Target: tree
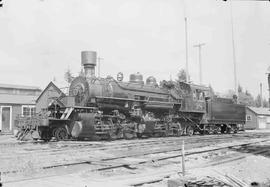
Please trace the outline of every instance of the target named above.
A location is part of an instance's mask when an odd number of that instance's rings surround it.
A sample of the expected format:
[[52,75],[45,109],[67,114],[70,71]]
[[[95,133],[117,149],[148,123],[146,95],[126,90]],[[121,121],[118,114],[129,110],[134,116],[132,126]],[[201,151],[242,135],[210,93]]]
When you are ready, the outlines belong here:
[[250,96],[251,96],[251,92],[250,94],[248,90],[246,90],[245,95]]
[[177,81],[180,82],[187,82],[187,78],[186,71],[184,69],[180,69],[180,70],[177,75]]
[[264,98],[263,99],[263,107],[268,108],[269,106],[269,105],[268,101]]
[[78,72],[79,76],[85,76],[84,71],[82,68],[79,73]]
[[239,83],[238,88],[238,93],[239,93],[243,92],[243,88]]
[[230,89],[223,95],[227,98],[233,98],[233,95],[235,95],[235,91],[231,89]]
[[262,99],[260,94],[259,93],[255,99],[255,106],[258,107],[263,107],[261,105],[261,101]]
[[72,76],[72,74],[69,68],[65,73],[64,75],[66,82],[71,83],[74,78],[74,76]]
[[[249,91],[246,90],[245,92],[241,91],[243,92],[238,92],[238,103],[243,104],[249,106],[256,106],[255,101],[253,97],[249,92]],[[225,97],[229,98],[233,98],[233,97],[235,94],[234,90],[228,90],[226,94],[225,93]]]
[[255,104],[256,106],[255,101],[253,97],[249,92],[247,89],[246,91],[238,94],[238,101],[240,104],[244,104],[248,106],[255,106]]

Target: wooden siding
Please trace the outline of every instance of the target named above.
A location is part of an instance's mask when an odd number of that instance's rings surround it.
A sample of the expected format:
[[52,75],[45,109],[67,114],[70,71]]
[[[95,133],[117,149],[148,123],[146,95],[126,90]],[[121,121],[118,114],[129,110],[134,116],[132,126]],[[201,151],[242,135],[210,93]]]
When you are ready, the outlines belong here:
[[52,98],[55,98],[60,96],[62,94],[54,87],[56,86],[51,85],[50,86],[46,88],[47,89],[43,91],[41,96],[39,98],[36,104],[36,111],[37,113],[41,111],[43,110],[41,109],[46,109],[51,101],[52,101]]

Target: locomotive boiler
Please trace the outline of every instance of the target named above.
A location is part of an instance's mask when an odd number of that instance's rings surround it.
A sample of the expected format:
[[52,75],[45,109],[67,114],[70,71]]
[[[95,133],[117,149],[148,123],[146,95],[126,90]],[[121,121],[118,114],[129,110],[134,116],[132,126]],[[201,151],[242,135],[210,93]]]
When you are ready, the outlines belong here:
[[24,122],[22,126],[23,131],[29,132],[33,137],[48,140],[54,137],[58,140],[71,138],[82,139],[86,138],[109,139],[125,138],[130,139],[135,137],[168,136],[175,136],[199,134],[225,133],[236,132],[239,130],[239,124],[245,124],[245,106],[237,104],[232,100],[228,99],[223,100],[213,95],[208,87],[183,82],[169,81],[164,81],[159,85],[153,76],[148,77],[144,83],[143,74],[137,73],[131,74],[128,81],[123,81],[123,74],[119,73],[116,80],[109,76],[105,78],[95,77],[95,70],[97,53],[93,51],[83,51],[81,54],[81,64],[84,70],[82,74],[71,81],[68,94],[53,100],[47,108],[47,114],[35,122],[35,125],[28,125],[32,122]]

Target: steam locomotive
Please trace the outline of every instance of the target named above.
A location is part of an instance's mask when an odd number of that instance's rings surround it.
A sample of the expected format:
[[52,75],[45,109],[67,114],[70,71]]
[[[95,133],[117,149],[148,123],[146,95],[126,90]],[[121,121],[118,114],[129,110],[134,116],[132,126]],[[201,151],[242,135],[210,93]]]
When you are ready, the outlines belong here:
[[182,82],[164,81],[162,85],[158,85],[156,79],[152,76],[148,77],[144,83],[143,76],[139,73],[131,74],[128,82],[123,82],[123,73],[118,73],[116,80],[111,77],[101,78],[95,76],[95,70],[97,53],[93,51],[84,51],[81,53],[82,65],[84,69],[84,74],[74,78],[70,84],[68,95],[62,95],[52,101],[43,113],[31,118],[19,120],[20,131],[18,135],[18,139],[22,139],[27,135],[37,139],[49,140],[53,138],[60,140],[72,138],[77,139],[108,139],[112,140],[121,138],[130,139],[137,137],[168,136],[177,136],[199,134],[209,134],[236,133],[243,128],[245,121],[245,106],[236,103],[234,99],[219,98],[212,93],[209,87]]

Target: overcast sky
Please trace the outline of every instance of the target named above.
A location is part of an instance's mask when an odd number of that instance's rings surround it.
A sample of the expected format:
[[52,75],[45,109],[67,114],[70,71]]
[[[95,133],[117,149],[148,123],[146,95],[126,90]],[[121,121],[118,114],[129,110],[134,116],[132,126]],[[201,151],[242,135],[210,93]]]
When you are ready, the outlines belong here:
[[[80,50],[96,50],[99,56],[103,58],[101,69],[101,76],[111,75],[115,77],[118,72],[123,72],[126,81],[130,73],[139,72],[146,78],[151,75],[155,76],[159,81],[165,79],[175,78],[178,70],[185,67],[185,45],[184,16],[188,16],[189,50],[189,68],[192,81],[197,84],[199,80],[198,65],[198,49],[192,45],[202,42],[207,44],[202,48],[203,76],[203,82],[207,85],[211,84],[215,91],[220,92],[234,88],[231,27],[230,16],[230,4],[221,0],[185,0],[156,0],[23,0],[3,0],[4,5],[0,10],[0,83],[31,85],[43,88],[55,77],[58,83],[63,85],[64,73],[69,67],[75,76],[80,70]],[[267,96],[266,70],[270,64],[270,2],[242,1],[233,1],[233,16],[235,36],[237,71],[238,81],[243,88],[249,90],[253,95],[257,95],[259,91],[259,82],[263,83],[264,96]]]

